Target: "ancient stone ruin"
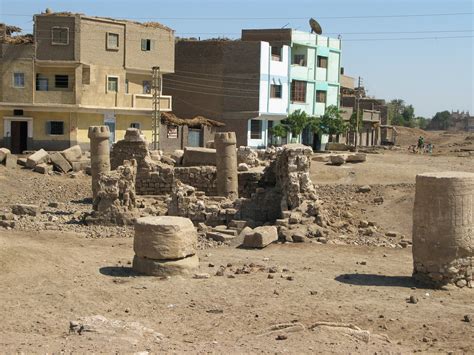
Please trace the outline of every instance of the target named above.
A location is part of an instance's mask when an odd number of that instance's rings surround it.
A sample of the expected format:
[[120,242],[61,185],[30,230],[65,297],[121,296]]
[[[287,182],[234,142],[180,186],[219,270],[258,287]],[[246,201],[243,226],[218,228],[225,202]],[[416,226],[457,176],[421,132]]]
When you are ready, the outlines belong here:
[[90,126],[88,132],[88,136],[90,140],[91,162],[92,187],[93,197],[93,203],[94,209],[97,209],[96,199],[98,190],[99,178],[100,174],[110,171],[110,161],[109,142],[110,132],[108,126]]
[[199,267],[199,260],[196,254],[197,238],[197,233],[193,224],[190,220],[185,218],[168,216],[164,217],[150,217],[138,218],[135,224],[134,249],[135,255],[133,261],[133,268],[136,272],[152,276],[163,276],[190,275]]
[[454,284],[460,287],[473,287],[474,263],[474,174],[463,172],[447,172],[445,173],[428,173],[418,175],[416,179],[416,190],[413,223],[413,251],[414,267],[413,276],[420,281],[436,286]]

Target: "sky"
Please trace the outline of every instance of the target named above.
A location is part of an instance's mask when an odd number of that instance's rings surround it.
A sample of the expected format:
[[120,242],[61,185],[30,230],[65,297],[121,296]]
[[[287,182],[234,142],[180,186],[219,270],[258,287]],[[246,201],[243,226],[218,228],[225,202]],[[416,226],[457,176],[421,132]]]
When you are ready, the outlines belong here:
[[342,35],[342,63],[346,75],[361,77],[369,95],[388,100],[401,99],[414,106],[416,116],[432,117],[436,112],[446,110],[468,110],[474,114],[474,0],[269,0],[156,0],[62,0],[0,0],[0,21],[23,28],[27,32],[33,31],[32,15],[50,8],[54,11],[67,11],[84,13],[88,15],[132,19],[140,21],[158,21],[174,29],[177,36],[207,38],[223,36],[238,39],[242,28],[278,28],[285,27],[309,31],[308,18],[313,17],[322,25],[323,35],[335,37]]

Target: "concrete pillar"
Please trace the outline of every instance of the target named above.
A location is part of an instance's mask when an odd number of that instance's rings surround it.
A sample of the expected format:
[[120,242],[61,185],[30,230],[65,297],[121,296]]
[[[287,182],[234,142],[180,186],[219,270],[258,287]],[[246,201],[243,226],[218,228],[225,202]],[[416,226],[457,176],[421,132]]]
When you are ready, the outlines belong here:
[[455,284],[460,287],[473,287],[474,247],[474,173],[460,172],[443,172],[441,173],[428,173],[417,175],[415,201],[413,219],[413,251],[414,269],[413,276],[419,280],[439,287],[446,284]]
[[109,142],[110,132],[108,126],[90,126],[88,132],[88,136],[90,140],[91,166],[93,201],[93,207],[95,211],[97,206],[96,206],[95,202],[98,190],[99,174],[111,171],[110,170],[110,153]]
[[235,132],[220,132],[215,134],[214,141],[216,152],[217,183],[217,192],[219,196],[224,196],[231,199],[235,199],[238,198],[238,185],[237,162],[236,139]]

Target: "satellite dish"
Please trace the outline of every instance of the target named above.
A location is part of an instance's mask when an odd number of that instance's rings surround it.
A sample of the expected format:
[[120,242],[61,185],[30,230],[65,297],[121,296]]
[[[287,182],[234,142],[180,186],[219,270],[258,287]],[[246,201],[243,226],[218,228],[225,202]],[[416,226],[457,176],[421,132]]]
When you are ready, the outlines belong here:
[[311,18],[309,21],[309,22],[311,29],[311,33],[315,33],[321,35],[322,33],[322,29],[320,25],[315,19]]

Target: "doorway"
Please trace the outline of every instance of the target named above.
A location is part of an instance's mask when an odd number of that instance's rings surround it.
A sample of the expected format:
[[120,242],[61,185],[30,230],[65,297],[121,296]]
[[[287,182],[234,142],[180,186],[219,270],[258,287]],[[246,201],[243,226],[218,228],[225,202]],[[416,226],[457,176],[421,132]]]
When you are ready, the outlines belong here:
[[28,121],[11,121],[11,150],[13,154],[21,154],[27,149],[28,131]]

